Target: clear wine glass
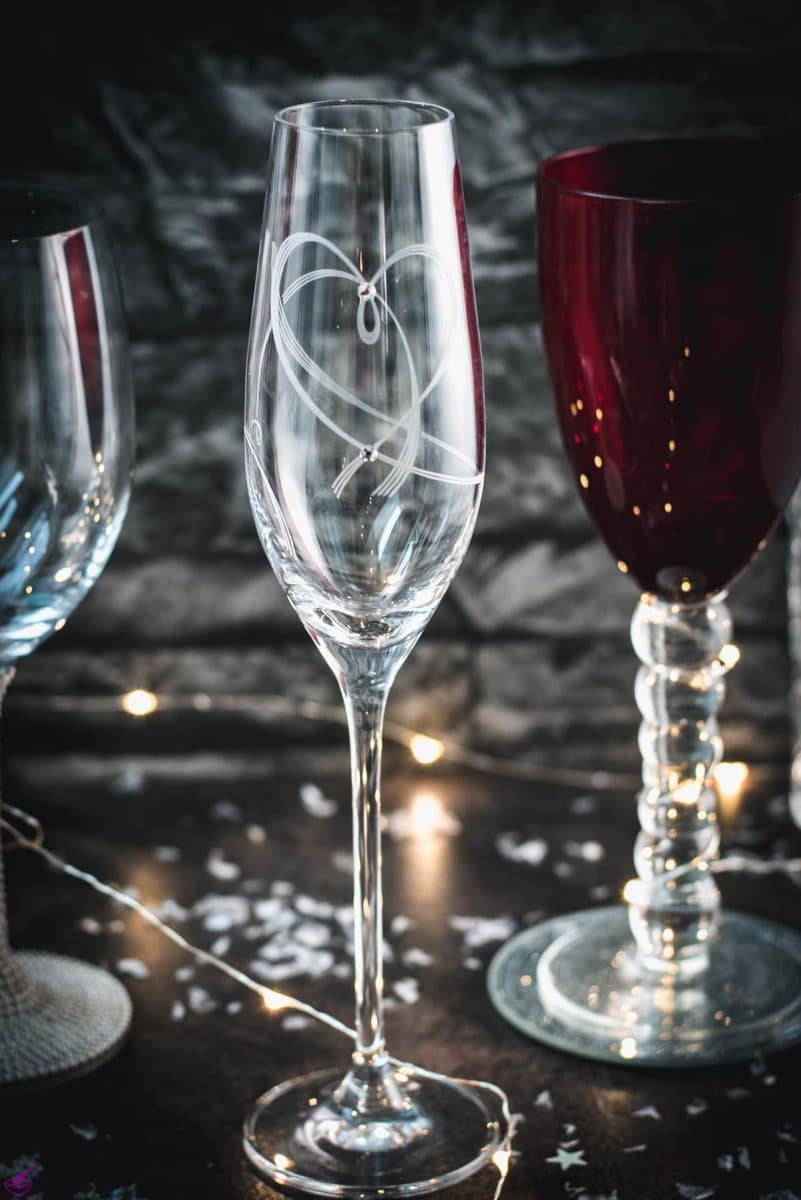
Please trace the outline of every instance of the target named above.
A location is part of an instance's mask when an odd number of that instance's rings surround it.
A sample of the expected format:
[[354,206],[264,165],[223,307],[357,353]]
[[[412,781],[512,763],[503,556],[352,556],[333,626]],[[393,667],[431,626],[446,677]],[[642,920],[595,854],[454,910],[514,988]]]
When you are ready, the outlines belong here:
[[448,587],[469,543],[481,496],[484,459],[483,378],[462,189],[450,111],[429,104],[400,101],[343,101],[304,104],[281,111],[275,121],[248,361],[245,433],[248,489],[257,530],[273,571],[341,687],[350,731],[353,799],[356,1037],[350,1071],[331,1070],[279,1084],[262,1096],[246,1123],[245,1144],[249,1158],[263,1173],[284,1186],[324,1196],[398,1196],[436,1191],[479,1169],[497,1146],[498,1129],[479,1096],[464,1085],[398,1066],[386,1053],[382,1012],[382,914],[379,783],[383,715],[391,683]]
[[713,869],[720,842],[712,775],[723,751],[717,721],[726,673],[738,659],[725,594],[734,579],[760,551],[790,498],[801,471],[801,174],[793,156],[752,140],[700,138],[628,142],[567,152],[541,164],[538,185],[539,244],[544,338],[565,448],[584,503],[619,567],[642,592],[630,630],[640,663],[636,684],[643,772],[635,862],[638,877],[626,886],[623,905],[561,917],[525,932],[501,950],[491,966],[490,989],[500,1011],[531,1035],[587,1056],[636,1064],[681,1065],[739,1059],[801,1038],[801,937],[789,928],[748,915],[722,911]]
[[[62,626],[101,573],[119,533],[127,507],[134,449],[133,404],[125,330],[113,260],[102,221],[85,204],[63,192],[20,186],[0,187],[0,702],[13,676],[16,663]],[[35,952],[12,953],[9,946],[0,855],[0,1085],[43,1084],[93,1067],[114,1050],[129,1027],[131,1006],[125,987],[103,970],[59,955]]]

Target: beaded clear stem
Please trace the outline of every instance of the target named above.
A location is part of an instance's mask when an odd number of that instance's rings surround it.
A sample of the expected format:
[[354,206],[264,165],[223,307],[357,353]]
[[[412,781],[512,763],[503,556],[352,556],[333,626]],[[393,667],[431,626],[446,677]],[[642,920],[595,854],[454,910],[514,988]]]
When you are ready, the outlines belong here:
[[635,612],[630,632],[640,663],[634,692],[642,719],[639,732],[643,785],[638,802],[640,829],[633,854],[637,875],[624,888],[625,907],[601,909],[555,919],[524,932],[501,949],[490,969],[490,990],[497,1007],[521,1030],[563,1048],[604,1060],[672,1066],[740,1059],[759,1048],[774,1050],[796,1039],[801,1031],[801,941],[791,930],[739,914],[723,914],[713,868],[720,847],[716,795],[710,777],[723,752],[716,714],[724,698],[724,676],[733,665],[730,615],[722,595],[699,605],[682,605],[643,595]]
[[484,467],[483,381],[462,192],[451,113],[432,105],[399,101],[344,101],[302,105],[280,112],[275,122],[248,358],[245,451],[249,496],[259,536],[277,579],[340,684],[350,733],[353,805],[355,1043],[350,1065],[279,1083],[260,1097],[245,1123],[245,1150],[255,1169],[282,1187],[316,1195],[397,1197],[438,1191],[480,1170],[501,1145],[502,1131],[479,1090],[389,1058],[385,1045],[383,1010],[380,769],[384,710],[392,682],[445,592],[466,551],[477,513]]

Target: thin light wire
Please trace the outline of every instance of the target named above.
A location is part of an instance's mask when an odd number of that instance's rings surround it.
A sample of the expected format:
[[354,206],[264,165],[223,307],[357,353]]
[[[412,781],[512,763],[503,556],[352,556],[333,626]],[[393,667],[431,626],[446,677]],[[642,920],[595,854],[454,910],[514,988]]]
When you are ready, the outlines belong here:
[[755,875],[766,875],[776,873],[792,876],[801,872],[801,858],[781,859],[760,859],[744,854],[734,852],[715,860],[710,865],[714,873],[739,872]]
[[[585,770],[516,759],[501,758],[443,739],[443,750],[442,759],[480,772],[523,781],[546,782],[604,791],[636,790],[642,785],[638,775],[602,770]],[[346,717],[342,706],[307,700],[296,701],[285,697],[246,695],[239,693],[216,693],[211,700],[211,708],[218,711],[260,713],[267,715],[301,717],[307,720],[346,725]],[[121,708],[117,697],[80,697],[50,694],[47,698],[37,697],[37,705],[45,704],[48,709],[55,711],[109,712]],[[410,740],[421,731],[388,719],[384,726],[384,739],[409,748]],[[173,694],[158,694],[158,711],[194,709],[197,694]]]
[[44,844],[44,831],[37,818],[14,806],[4,803],[3,809],[25,822],[34,830],[34,837],[28,837],[4,817],[0,816],[0,827],[11,835],[14,844],[37,853],[56,869],[85,883],[94,889],[136,912],[165,936],[197,959],[221,971],[243,986],[257,993],[270,1011],[277,1011],[284,1008],[295,1009],[323,1023],[353,1040],[355,1036],[354,1031],[335,1018],[289,995],[264,986],[217,956],[191,943],[182,935],[134,897],[104,882],[91,873],[81,870],[51,852]]
[[[329,1027],[352,1041],[357,1037],[354,1030],[329,1014],[287,993],[280,992],[259,983],[221,958],[193,944],[133,896],[112,886],[54,854],[44,844],[44,829],[38,818],[17,807],[4,802],[0,811],[0,827],[13,839],[7,849],[22,848],[36,853],[55,869],[83,882],[96,891],[134,911],[166,937],[197,960],[222,972],[244,987],[258,994],[270,1012],[293,1009]],[[458,1079],[454,1081],[492,1096],[498,1101],[504,1131],[500,1145],[489,1160],[499,1175],[493,1199],[499,1200],[508,1177],[517,1118],[511,1111],[508,1095],[500,1086],[484,1080]],[[437,1081],[450,1082],[450,1077],[389,1056],[388,1061],[395,1067]],[[29,837],[2,815],[2,809],[25,823],[34,831]]]

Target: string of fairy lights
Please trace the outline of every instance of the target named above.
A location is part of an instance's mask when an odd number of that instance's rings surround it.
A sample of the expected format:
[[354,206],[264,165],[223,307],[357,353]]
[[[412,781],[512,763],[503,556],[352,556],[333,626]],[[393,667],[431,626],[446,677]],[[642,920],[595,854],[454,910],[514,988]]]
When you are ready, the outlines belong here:
[[[261,984],[225,960],[188,940],[138,899],[54,854],[45,844],[45,833],[37,817],[5,802],[0,827],[10,838],[9,848],[24,848],[40,856],[53,868],[80,881],[107,898],[130,909],[199,962],[213,968],[259,996],[268,1014],[293,1009],[353,1041],[355,1032],[338,1019],[296,997]],[[405,747],[416,764],[429,767],[442,760],[488,773],[525,780],[554,782],[599,790],[634,789],[640,782],[635,775],[603,771],[587,771],[531,761],[499,757],[390,721],[385,726],[385,737]],[[345,724],[344,711],[339,707],[310,700],[218,694],[213,699],[205,693],[186,695],[160,693],[137,687],[117,697],[94,697],[84,698],[49,696],[50,708],[120,710],[135,719],[147,719],[159,711],[181,709],[236,711],[256,706],[261,714]],[[503,1140],[490,1161],[499,1173],[493,1200],[499,1200],[509,1174],[516,1120],[506,1093],[496,1084],[481,1080],[459,1081],[493,1097],[497,1101]],[[801,859],[765,859],[735,852],[718,859],[711,867],[717,872],[740,871],[757,875],[780,872],[793,876],[801,874]],[[745,762],[723,761],[714,769],[713,782],[723,807],[735,807],[748,783],[750,770]],[[444,1077],[414,1065],[414,1071],[436,1080]],[[432,819],[431,812],[418,813],[424,824]],[[9,815],[29,828],[27,833],[9,819]],[[393,1059],[399,1069],[412,1066]]]
[[[355,1042],[355,1031],[327,1012],[289,994],[261,984],[222,958],[192,943],[133,895],[117,888],[53,853],[45,844],[45,832],[38,818],[16,806],[4,802],[0,811],[0,829],[10,837],[9,849],[18,848],[29,850],[43,859],[54,869],[82,882],[100,894],[131,910],[197,961],[224,974],[243,987],[257,994],[268,1013],[272,1014],[293,1009]],[[507,1179],[512,1157],[512,1145],[518,1118],[512,1113],[508,1094],[498,1085],[487,1080],[457,1079],[458,1083],[494,1098],[498,1106],[500,1141],[490,1160],[499,1174],[492,1200],[499,1200]],[[390,1056],[387,1060],[400,1071],[407,1070],[432,1080],[454,1082],[447,1076]],[[27,826],[30,832],[26,833],[2,813],[10,815]],[[276,1166],[281,1166],[276,1156]]]
[[[407,748],[413,760],[420,766],[431,766],[442,760],[484,772],[526,780],[554,782],[603,790],[631,789],[639,786],[640,780],[632,774],[602,770],[587,771],[523,759],[497,756],[416,730],[393,721],[386,721],[384,729],[385,738]],[[192,696],[162,695],[144,688],[136,688],[119,696],[118,707],[133,718],[146,718],[165,708],[223,709],[242,708],[243,704],[272,712],[277,716],[296,716],[309,720],[346,724],[343,708],[308,700],[296,701],[281,697],[249,697],[221,694],[212,698],[205,693],[196,693]],[[722,803],[730,805],[738,800],[745,788],[750,774],[748,764],[738,761],[721,761],[714,770],[714,782]]]
[[[409,727],[388,719],[384,726],[384,739],[407,748],[414,762],[423,766],[433,765],[442,760],[482,772],[525,781],[541,781],[600,790],[630,789],[638,786],[639,779],[630,773],[601,770],[590,771],[522,758],[501,757]],[[308,700],[296,700],[288,697],[218,693],[212,697],[205,693],[184,694],[155,692],[144,688],[135,688],[117,697],[92,697],[78,700],[80,708],[107,711],[114,706],[135,719],[146,719],[159,712],[192,709],[203,711],[259,713],[264,716],[301,718],[313,722],[346,725],[346,718],[343,706]],[[49,707],[76,708],[75,697],[51,697],[47,701]]]

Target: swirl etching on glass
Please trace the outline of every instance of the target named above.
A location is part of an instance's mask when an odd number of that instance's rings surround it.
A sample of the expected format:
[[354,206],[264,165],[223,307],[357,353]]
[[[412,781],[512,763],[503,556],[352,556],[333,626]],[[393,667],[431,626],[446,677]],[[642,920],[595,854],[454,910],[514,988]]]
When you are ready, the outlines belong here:
[[[398,492],[410,474],[450,484],[474,486],[482,482],[482,473],[468,454],[421,428],[421,410],[441,381],[453,340],[456,315],[456,290],[449,268],[434,249],[424,244],[413,244],[390,255],[369,279],[333,241],[313,233],[294,233],[285,239],[273,257],[269,294],[270,321],[259,353],[259,375],[271,340],[283,372],[298,398],[327,429],[356,451],[330,485],[339,499],[365,462],[382,462],[391,469],[374,491],[375,496],[388,497]],[[305,288],[328,278],[353,283],[356,303],[355,334],[364,346],[375,346],[381,336],[382,320],[395,331],[409,376],[409,407],[400,417],[392,417],[333,378],[302,346],[287,315],[287,304]],[[404,325],[378,286],[394,266],[416,258],[432,263],[446,285],[450,307],[442,347],[428,382],[423,386]],[[376,439],[370,443],[362,442],[342,426],[317,402],[300,378],[301,372],[323,390],[376,419]],[[341,265],[307,271],[283,288],[285,270],[292,256],[310,242],[324,247]],[[417,461],[421,440],[431,443],[454,462],[454,471],[442,472],[426,468]],[[245,431],[246,444],[260,473],[264,474],[257,451],[262,439],[261,426],[255,420]],[[403,443],[398,454],[389,453],[388,442],[402,431]]]

